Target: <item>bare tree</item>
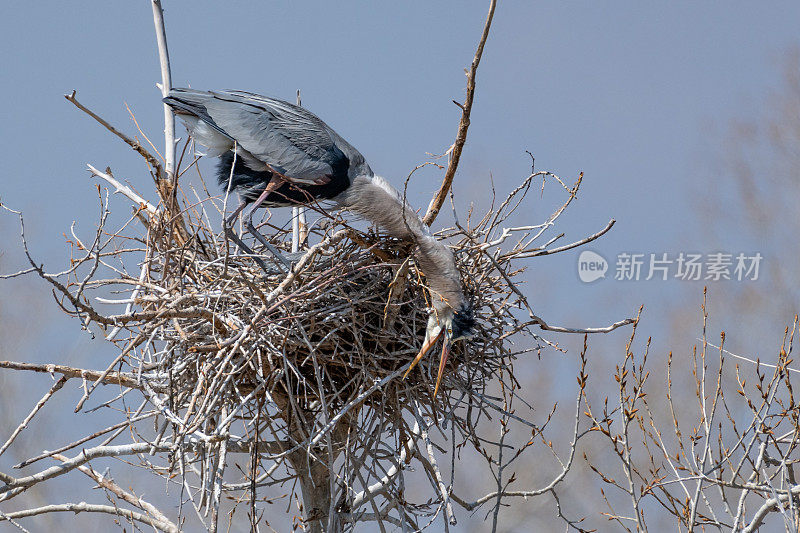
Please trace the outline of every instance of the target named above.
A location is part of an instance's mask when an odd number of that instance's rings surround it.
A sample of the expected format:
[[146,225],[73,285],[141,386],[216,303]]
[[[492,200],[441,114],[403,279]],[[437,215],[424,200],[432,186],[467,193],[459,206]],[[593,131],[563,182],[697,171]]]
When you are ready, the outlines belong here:
[[[158,200],[150,200],[106,169],[87,168],[110,188],[98,188],[96,227],[87,237],[72,227],[69,266],[61,272],[48,272],[29,251],[22,214],[2,206],[19,219],[22,248],[31,266],[3,277],[38,276],[53,290],[59,306],[84,328],[106,339],[113,356],[98,370],[67,365],[0,361],[0,369],[51,375],[52,386],[0,442],[0,454],[16,452],[29,426],[72,379],[82,383],[75,413],[104,409],[115,421],[70,442],[40,443],[46,450],[26,454],[14,475],[0,471],[0,520],[23,530],[30,517],[66,512],[108,515],[122,527],[177,531],[202,527],[211,532],[236,524],[259,532],[287,522],[308,531],[390,530],[421,531],[440,521],[446,532],[465,514],[479,515],[499,531],[502,511],[514,502],[542,501],[569,530],[584,531],[589,521],[575,514],[565,482],[586,459],[600,480],[618,493],[602,493],[609,507],[603,515],[624,529],[646,531],[653,516],[675,516],[687,531],[699,527],[753,531],[768,517],[780,517],[787,530],[797,531],[797,489],[793,469],[798,420],[789,364],[796,318],[772,366],[733,354],[703,338],[691,378],[697,399],[695,410],[675,408],[672,364],[668,363],[666,380],[654,385],[647,360],[649,341],[640,352],[634,343],[638,317],[597,328],[555,327],[536,315],[520,285],[520,275],[532,258],[571,250],[602,237],[615,223],[566,245],[553,228],[576,197],[584,175],[569,184],[550,172],[534,170],[511,192],[494,197],[486,213],[458,212],[451,188],[468,130],[479,64],[497,2],[493,1],[467,79],[466,99],[442,184],[423,219],[430,226],[450,195],[455,223],[436,235],[450,244],[477,317],[477,338],[456,347],[438,396],[433,393],[438,365],[425,363],[402,380],[424,336],[427,314],[425,277],[409,254],[411,245],[369,230],[360,231],[318,205],[309,205],[305,239],[289,239],[290,230],[262,221],[279,249],[308,245],[291,272],[264,273],[252,256],[236,254],[216,222],[224,213],[228,200],[180,180],[200,159],[189,143],[177,148],[171,114],[166,112],[164,159],[90,110],[72,92],[66,99],[134,149],[148,163]],[[584,335],[571,405],[545,410],[520,409],[536,401],[536,391],[523,390],[514,368],[520,358],[555,353],[560,347],[542,333]],[[598,406],[590,387],[588,336],[631,324],[635,326],[616,371],[617,391]],[[12,509],[19,496],[60,478],[81,475],[103,492],[104,503],[62,501]],[[564,198],[551,215],[531,225],[512,225],[512,217],[532,200],[527,194],[540,184],[563,190]],[[164,485],[172,503],[141,494],[125,477],[125,465],[133,465]],[[163,13],[159,0],[152,1],[161,69],[161,88],[164,95],[171,84]],[[532,481],[517,474],[522,462],[533,454],[550,477]],[[463,465],[492,482],[487,491],[460,480]],[[111,224],[117,193],[133,212],[118,225]],[[266,512],[276,501],[286,504],[283,511]],[[569,420],[568,427],[553,421],[557,415]],[[653,405],[662,396],[667,410]]]
[[[133,204],[133,214],[118,227],[110,227],[111,191],[99,189],[97,231],[83,239],[73,227],[69,268],[51,274],[29,253],[21,212],[19,216],[22,245],[31,267],[4,277],[36,274],[51,286],[61,308],[90,330],[105,337],[117,351],[104,370],[2,361],[0,368],[47,373],[59,378],[3,443],[0,454],[9,449],[39,411],[71,379],[81,380],[83,393],[74,410],[79,412],[104,384],[118,391],[98,406],[119,413],[117,423],[24,460],[17,467],[34,471],[21,477],[0,472],[0,502],[9,502],[29,489],[77,470],[102,488],[109,503],[67,502],[5,512],[0,517],[18,526],[27,517],[59,512],[109,514],[120,523],[144,524],[163,531],[180,531],[186,519],[185,503],[208,531],[217,531],[226,509],[230,518],[244,511],[253,531],[269,525],[264,514],[265,492],[283,486],[283,497],[300,505],[304,530],[341,531],[374,521],[379,529],[423,530],[441,516],[446,530],[456,523],[456,509],[488,509],[495,529],[504,501],[551,494],[574,463],[576,446],[583,433],[577,423],[584,377],[575,394],[575,428],[567,438],[569,456],[555,459],[560,473],[542,487],[510,491],[515,461],[534,445],[553,446],[546,436],[548,418],[536,422],[515,414],[515,404],[523,401],[514,373],[514,359],[551,345],[536,332],[605,333],[632,322],[624,320],[605,328],[583,329],[551,326],[535,314],[513,279],[522,271],[517,261],[572,249],[603,236],[614,224],[566,246],[545,235],[576,196],[582,175],[570,187],[550,172],[534,172],[480,217],[472,212],[438,235],[452,243],[464,281],[476,307],[478,337],[454,352],[455,361],[438,397],[432,393],[431,366],[402,379],[425,329],[427,289],[423,275],[409,257],[409,244],[355,229],[318,206],[310,206],[319,218],[308,225],[310,246],[290,273],[263,274],[251,257],[234,255],[211,221],[222,212],[227,201],[187,187],[180,196],[175,181],[199,159],[181,167],[188,144],[177,162],[172,114],[166,113],[165,160],[158,159],[139,141],[121,132],[79,101],[75,92],[65,98],[140,153],[149,166],[160,201],[151,202],[106,170],[89,165],[90,171]],[[179,503],[177,514],[171,516],[95,465],[109,458],[123,458],[162,478]],[[496,5],[493,0],[468,77],[466,99],[443,183],[424,220],[431,225],[446,200],[467,134],[477,71]],[[525,201],[534,182],[548,178],[565,190],[566,200],[550,217],[535,225],[512,227],[505,222]],[[469,448],[482,460],[497,489],[477,497],[454,484],[455,458]],[[170,76],[161,2],[152,1],[164,93],[169,90]],[[428,491],[408,493],[407,482],[426,482]],[[103,313],[98,304],[122,306],[118,314]],[[279,247],[288,241],[286,231],[274,227]],[[511,436],[513,428],[528,435],[521,443]],[[36,468],[43,461],[57,461],[54,466]]]
[[653,373],[647,360],[650,340],[640,350],[634,347],[635,326],[623,360],[614,376],[618,384],[618,395],[594,410],[587,398],[586,416],[592,421],[591,430],[605,437],[618,462],[598,464],[589,459],[592,469],[605,484],[624,495],[629,501],[615,504],[604,494],[608,508],[606,515],[627,530],[647,531],[648,517],[658,514],[658,508],[673,516],[686,531],[710,528],[733,531],[757,531],[771,513],[786,531],[797,531],[800,518],[798,499],[800,488],[795,479],[799,405],[793,395],[792,378],[800,372],[790,367],[793,342],[798,323],[796,316],[777,349],[777,361],[770,364],[732,353],[724,348],[725,333],[716,345],[707,338],[706,325],[707,315],[704,301],[702,309],[703,330],[702,343],[691,353],[694,364],[691,378],[695,398],[675,395],[674,389],[681,390],[684,376],[674,370],[672,353],[666,362],[666,372]]

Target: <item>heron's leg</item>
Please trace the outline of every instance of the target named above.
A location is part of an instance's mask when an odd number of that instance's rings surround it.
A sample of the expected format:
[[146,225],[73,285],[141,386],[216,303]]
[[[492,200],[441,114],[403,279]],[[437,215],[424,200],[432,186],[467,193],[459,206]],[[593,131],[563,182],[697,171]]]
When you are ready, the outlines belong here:
[[274,246],[262,235],[258,231],[255,227],[252,220],[256,206],[254,206],[248,210],[248,211],[245,215],[245,225],[249,233],[251,233],[259,242],[265,246],[274,257],[280,261],[287,270],[291,270],[292,265],[291,261],[282,255],[280,251]]
[[245,201],[241,201],[240,205],[223,221],[223,228],[226,235],[232,241],[243,251],[247,254],[250,255],[265,272],[269,273],[270,271],[269,267],[265,264],[263,260],[250,249],[233,230],[233,225],[240,212],[248,205]]
[[247,202],[243,200],[240,200],[240,204],[223,222],[223,228],[227,230],[227,229],[232,227],[236,218],[247,205]]
[[274,176],[271,180],[257,200],[251,206],[244,215],[245,225],[249,233],[250,233],[269,250],[271,254],[283,264],[287,270],[291,270],[292,265],[290,261],[281,254],[264,236],[259,233],[253,224],[252,218],[255,211],[269,195],[272,192],[281,186],[285,180],[278,176]]

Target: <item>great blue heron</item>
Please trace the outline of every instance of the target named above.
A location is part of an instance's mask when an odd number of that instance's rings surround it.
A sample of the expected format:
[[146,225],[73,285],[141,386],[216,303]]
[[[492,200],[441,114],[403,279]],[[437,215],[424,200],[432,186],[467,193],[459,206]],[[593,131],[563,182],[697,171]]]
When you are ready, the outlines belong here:
[[250,206],[244,216],[247,230],[279,259],[283,257],[252,225],[252,214],[257,207],[295,205],[316,200],[331,200],[335,206],[353,211],[394,236],[414,242],[414,257],[427,279],[432,302],[424,343],[407,372],[442,338],[443,344],[434,395],[438,390],[451,345],[455,341],[470,336],[473,325],[472,309],[465,299],[452,251],[431,235],[428,227],[404,200],[402,195],[383,178],[374,174],[362,155],[320,119],[305,109],[281,100],[241,91],[201,91],[181,88],[172,90],[164,100],[185,123],[195,141],[207,148],[207,156],[221,156],[218,174],[219,183],[234,190],[240,195],[241,203],[224,222],[225,231],[244,251],[250,251],[232,230],[232,223],[245,207]]

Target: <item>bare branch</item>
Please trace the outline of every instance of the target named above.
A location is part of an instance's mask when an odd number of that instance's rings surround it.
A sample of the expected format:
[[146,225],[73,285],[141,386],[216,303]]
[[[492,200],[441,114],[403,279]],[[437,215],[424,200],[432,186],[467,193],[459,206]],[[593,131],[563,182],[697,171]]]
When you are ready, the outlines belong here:
[[73,104],[103,126],[113,134],[121,139],[144,158],[152,168],[157,179],[160,175],[162,171],[162,166],[158,159],[143,147],[140,142],[129,137],[114,127],[98,115],[79,102],[76,97],[76,92],[74,89],[71,94],[65,94],[64,97]]
[[101,383],[109,385],[119,385],[131,388],[139,389],[141,386],[134,375],[125,373],[114,372],[110,372],[103,378],[103,372],[53,364],[37,364],[7,361],[0,361],[0,368],[29,371],[51,374],[57,373],[62,375],[67,378],[79,378],[92,381],[100,380],[102,377]]
[[[152,6],[158,49],[161,74],[160,89],[163,97],[167,97],[172,87],[171,73],[163,10],[160,0],[152,0]],[[171,182],[175,182],[175,163],[176,155],[175,122],[171,108],[167,105],[163,104],[164,111],[165,159],[166,178]]]
[[95,504],[91,504],[84,502],[78,503],[70,503],[55,505],[49,505],[18,511],[6,513],[0,513],[0,521],[17,519],[51,513],[64,512],[71,512],[77,514],[83,512],[107,514],[146,524],[166,533],[178,533],[179,529],[174,524],[161,522],[145,514],[108,505]]
[[491,0],[484,28],[473,60],[467,75],[467,87],[465,100],[463,105],[458,105],[463,109],[455,141],[450,150],[450,156],[447,169],[442,184],[433,199],[422,221],[429,226],[433,223],[446,199],[458,166],[470,123],[470,116],[474,98],[476,74],[489,33],[497,1]]
[[[39,401],[33,409],[18,426],[7,440],[0,448],[0,456],[4,453],[22,431],[44,405],[57,391],[61,389],[68,379],[66,376],[62,376]],[[4,361],[0,361],[0,368],[4,367],[2,363],[8,363]]]
[[151,204],[139,195],[129,187],[121,183],[108,173],[100,171],[91,165],[87,164],[89,170],[93,176],[96,176],[104,180],[114,187],[116,193],[120,193],[132,200],[139,206],[143,207],[149,214],[154,215],[157,211],[156,207]]

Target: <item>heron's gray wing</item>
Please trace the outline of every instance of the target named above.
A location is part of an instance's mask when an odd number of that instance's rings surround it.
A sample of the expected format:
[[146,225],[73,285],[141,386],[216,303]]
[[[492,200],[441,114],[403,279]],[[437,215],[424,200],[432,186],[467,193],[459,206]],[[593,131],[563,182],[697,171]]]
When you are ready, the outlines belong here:
[[347,171],[348,167],[365,165],[363,156],[317,117],[305,109],[280,100],[239,91],[209,92],[186,89],[174,89],[169,96],[170,104],[185,110],[186,105],[192,107],[192,112],[209,125],[234,140],[256,158],[290,178],[302,181],[309,181]]
[[[287,108],[298,115],[298,121],[295,126],[303,122],[307,122],[311,128],[300,127],[307,131],[315,129],[326,131],[333,143],[349,160],[351,168],[360,170],[362,174],[372,175],[372,171],[366,163],[364,156],[354,147],[323,121],[318,117],[306,109],[284,101],[244,91],[228,90],[223,93],[253,100],[267,106],[278,106],[283,109]],[[303,141],[304,132],[298,132],[298,141]],[[287,124],[287,128],[292,129],[292,126]]]

